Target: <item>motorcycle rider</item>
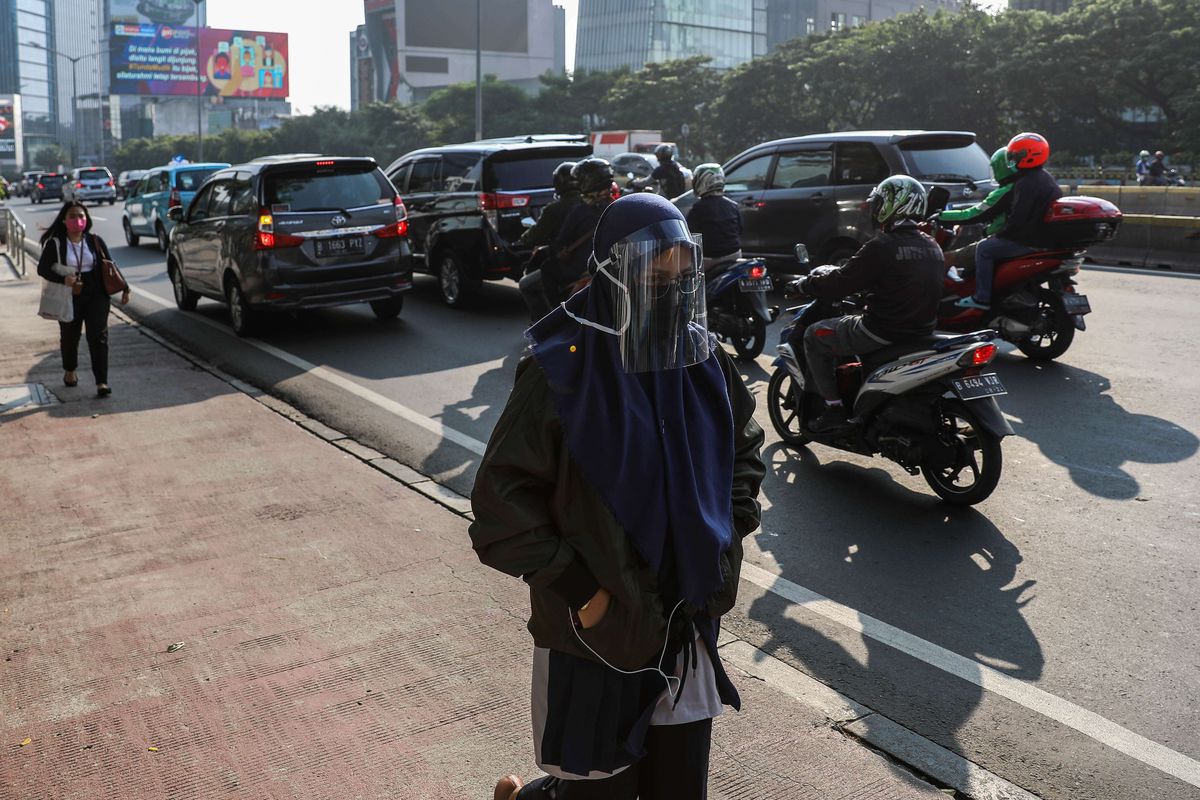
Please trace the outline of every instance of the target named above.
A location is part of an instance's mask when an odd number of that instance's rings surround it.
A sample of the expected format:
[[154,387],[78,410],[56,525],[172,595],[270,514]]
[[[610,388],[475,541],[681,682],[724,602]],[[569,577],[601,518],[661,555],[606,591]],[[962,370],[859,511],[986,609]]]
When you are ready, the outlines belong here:
[[572,208],[554,240],[552,247],[555,256],[552,272],[544,278],[546,293],[552,303],[559,303],[582,286],[588,276],[589,245],[603,211],[613,201],[614,171],[609,161],[597,157],[589,157],[578,162],[572,170],[572,176],[578,185],[582,202]]
[[1135,172],[1137,183],[1142,186],[1149,180],[1151,159],[1151,153],[1143,148],[1140,152],[1137,160],[1135,164]]
[[[938,221],[956,224],[986,224],[984,235],[993,235],[1003,228],[1012,199],[1011,191],[1018,172],[1008,164],[1007,148],[999,148],[993,153],[990,162],[993,177],[998,185],[985,199],[967,208],[940,211],[935,217]],[[952,278],[962,281],[958,271],[973,266],[977,241],[965,246],[947,253],[947,263],[955,266],[949,271]]]
[[554,304],[548,298],[543,280],[543,269],[549,254],[542,249],[553,242],[573,208],[582,202],[578,185],[571,173],[577,162],[563,162],[553,171],[553,184],[556,194],[555,199],[545,207],[536,223],[524,232],[518,241],[519,246],[536,248],[530,259],[526,273],[519,282],[519,287],[531,316],[531,321],[536,321],[549,313]]
[[892,344],[930,335],[934,329],[945,270],[943,254],[936,242],[917,228],[927,209],[927,192],[921,183],[908,175],[894,175],[881,182],[869,195],[872,217],[880,231],[841,267],[819,267],[793,285],[802,293],[813,297],[835,300],[860,292],[866,292],[865,313],[828,319],[810,326],[799,341],[788,342],[795,349],[802,345],[816,388],[827,404],[824,413],[810,423],[809,429],[816,434],[834,433],[851,425],[838,390],[835,372],[839,357],[866,354]]
[[674,150],[671,144],[661,143],[654,148],[654,154],[659,163],[649,177],[647,181],[657,181],[661,188],[663,196],[668,199],[677,197],[686,191],[686,179],[680,166],[674,159]]
[[1165,175],[1167,169],[1165,163],[1165,153],[1159,149],[1154,155],[1154,160],[1149,164],[1148,171],[1149,178],[1148,183],[1155,186],[1163,186],[1168,185]]
[[1043,245],[1045,234],[1044,216],[1052,203],[1063,195],[1054,178],[1043,168],[1051,152],[1047,140],[1039,134],[1026,132],[1014,136],[1007,145],[1008,163],[1018,171],[1006,220],[999,232],[979,242],[975,250],[976,282],[974,296],[962,298],[956,303],[957,307],[984,310],[990,309],[995,263],[1033,252]]
[[743,224],[738,205],[724,195],[725,175],[722,167],[715,163],[704,163],[695,168],[693,180],[693,190],[699,199],[687,213],[688,228],[695,234],[701,235],[704,258],[703,267],[706,276],[711,278],[741,258],[741,235]]

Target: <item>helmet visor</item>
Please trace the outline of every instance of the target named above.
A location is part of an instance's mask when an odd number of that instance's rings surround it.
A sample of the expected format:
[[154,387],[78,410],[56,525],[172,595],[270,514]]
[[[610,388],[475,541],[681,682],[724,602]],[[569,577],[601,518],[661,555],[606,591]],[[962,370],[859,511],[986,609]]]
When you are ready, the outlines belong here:
[[612,299],[623,369],[632,373],[678,369],[706,361],[710,354],[710,339],[706,326],[705,286],[702,268],[702,249],[697,237],[693,237],[682,220],[667,220],[637,231],[614,245],[608,261],[598,265],[612,280]]

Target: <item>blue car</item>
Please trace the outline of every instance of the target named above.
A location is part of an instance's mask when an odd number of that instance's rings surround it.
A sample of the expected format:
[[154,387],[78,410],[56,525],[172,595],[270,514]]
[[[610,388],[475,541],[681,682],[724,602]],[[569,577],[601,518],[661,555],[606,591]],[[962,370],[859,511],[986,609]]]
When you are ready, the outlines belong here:
[[148,170],[143,178],[130,192],[125,201],[123,215],[123,226],[127,245],[137,246],[142,236],[155,238],[159,248],[165,253],[168,249],[170,233],[175,223],[167,217],[168,208],[177,207],[187,208],[199,188],[213,173],[231,165],[227,163],[209,162],[202,163],[172,164]]

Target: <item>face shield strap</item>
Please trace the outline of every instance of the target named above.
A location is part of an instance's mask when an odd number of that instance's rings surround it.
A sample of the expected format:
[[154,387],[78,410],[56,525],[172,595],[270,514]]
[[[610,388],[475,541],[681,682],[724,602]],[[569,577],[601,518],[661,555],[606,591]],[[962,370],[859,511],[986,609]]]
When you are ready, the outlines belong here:
[[606,259],[602,262],[595,261],[593,254],[593,261],[596,265],[596,273],[604,275],[625,294],[624,311],[624,319],[619,329],[610,328],[575,314],[568,307],[564,301],[561,305],[565,313],[579,324],[587,326],[604,333],[619,337],[628,329],[631,319],[631,307],[628,287],[614,277],[606,268],[611,262],[612,258]]

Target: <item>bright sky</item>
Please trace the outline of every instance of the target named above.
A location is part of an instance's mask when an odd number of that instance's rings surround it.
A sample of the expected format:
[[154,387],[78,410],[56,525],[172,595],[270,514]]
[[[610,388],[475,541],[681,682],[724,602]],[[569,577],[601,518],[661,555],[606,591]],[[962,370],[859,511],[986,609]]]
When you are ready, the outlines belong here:
[[[289,34],[291,100],[296,113],[309,113],[314,106],[330,105],[348,108],[350,99],[349,33],[365,20],[362,0],[206,0],[208,24],[213,27],[285,32]],[[567,68],[573,68],[578,0],[553,0],[567,10]],[[1006,5],[1006,0],[982,0],[979,5],[992,9]]]

